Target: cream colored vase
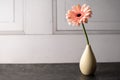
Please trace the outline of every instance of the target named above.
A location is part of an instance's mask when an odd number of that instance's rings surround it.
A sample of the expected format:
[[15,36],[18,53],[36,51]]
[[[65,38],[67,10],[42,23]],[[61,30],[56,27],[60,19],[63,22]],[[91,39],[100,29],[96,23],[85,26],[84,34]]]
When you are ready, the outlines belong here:
[[79,66],[80,68],[81,73],[85,75],[89,75],[94,74],[94,73],[96,69],[96,60],[94,54],[90,45],[86,45],[86,47],[82,56],[81,57]]

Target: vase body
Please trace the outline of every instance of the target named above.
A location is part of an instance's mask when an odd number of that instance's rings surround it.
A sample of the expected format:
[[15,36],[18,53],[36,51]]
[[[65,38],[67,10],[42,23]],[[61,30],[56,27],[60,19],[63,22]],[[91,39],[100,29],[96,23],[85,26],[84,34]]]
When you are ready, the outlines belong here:
[[94,74],[94,73],[96,69],[96,59],[92,50],[91,46],[90,45],[86,45],[86,47],[81,57],[79,65],[81,73],[85,75],[90,75]]

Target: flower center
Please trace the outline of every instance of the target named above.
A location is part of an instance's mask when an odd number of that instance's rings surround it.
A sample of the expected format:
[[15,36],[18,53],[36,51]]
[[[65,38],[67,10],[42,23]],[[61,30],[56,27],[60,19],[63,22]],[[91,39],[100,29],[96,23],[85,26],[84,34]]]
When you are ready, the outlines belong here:
[[80,12],[78,15],[77,13],[77,17],[80,17],[81,16]]

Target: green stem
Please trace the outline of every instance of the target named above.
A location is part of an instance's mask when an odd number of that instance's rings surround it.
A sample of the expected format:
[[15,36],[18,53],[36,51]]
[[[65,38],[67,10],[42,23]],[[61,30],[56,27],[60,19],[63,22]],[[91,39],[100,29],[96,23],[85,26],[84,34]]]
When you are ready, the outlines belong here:
[[82,22],[83,29],[86,39],[87,44],[89,45],[89,41],[88,37],[84,24]]

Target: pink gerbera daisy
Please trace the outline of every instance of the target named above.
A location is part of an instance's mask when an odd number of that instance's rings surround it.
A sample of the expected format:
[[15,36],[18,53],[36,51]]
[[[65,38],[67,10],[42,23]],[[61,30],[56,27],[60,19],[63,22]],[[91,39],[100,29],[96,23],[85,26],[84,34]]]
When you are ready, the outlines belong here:
[[79,6],[81,5],[79,4],[75,6],[74,5],[70,11],[69,9],[66,15],[66,18],[69,24],[70,24],[78,26],[82,23],[87,23],[89,18],[91,17],[92,13],[91,9],[88,5],[84,4],[83,6]]

